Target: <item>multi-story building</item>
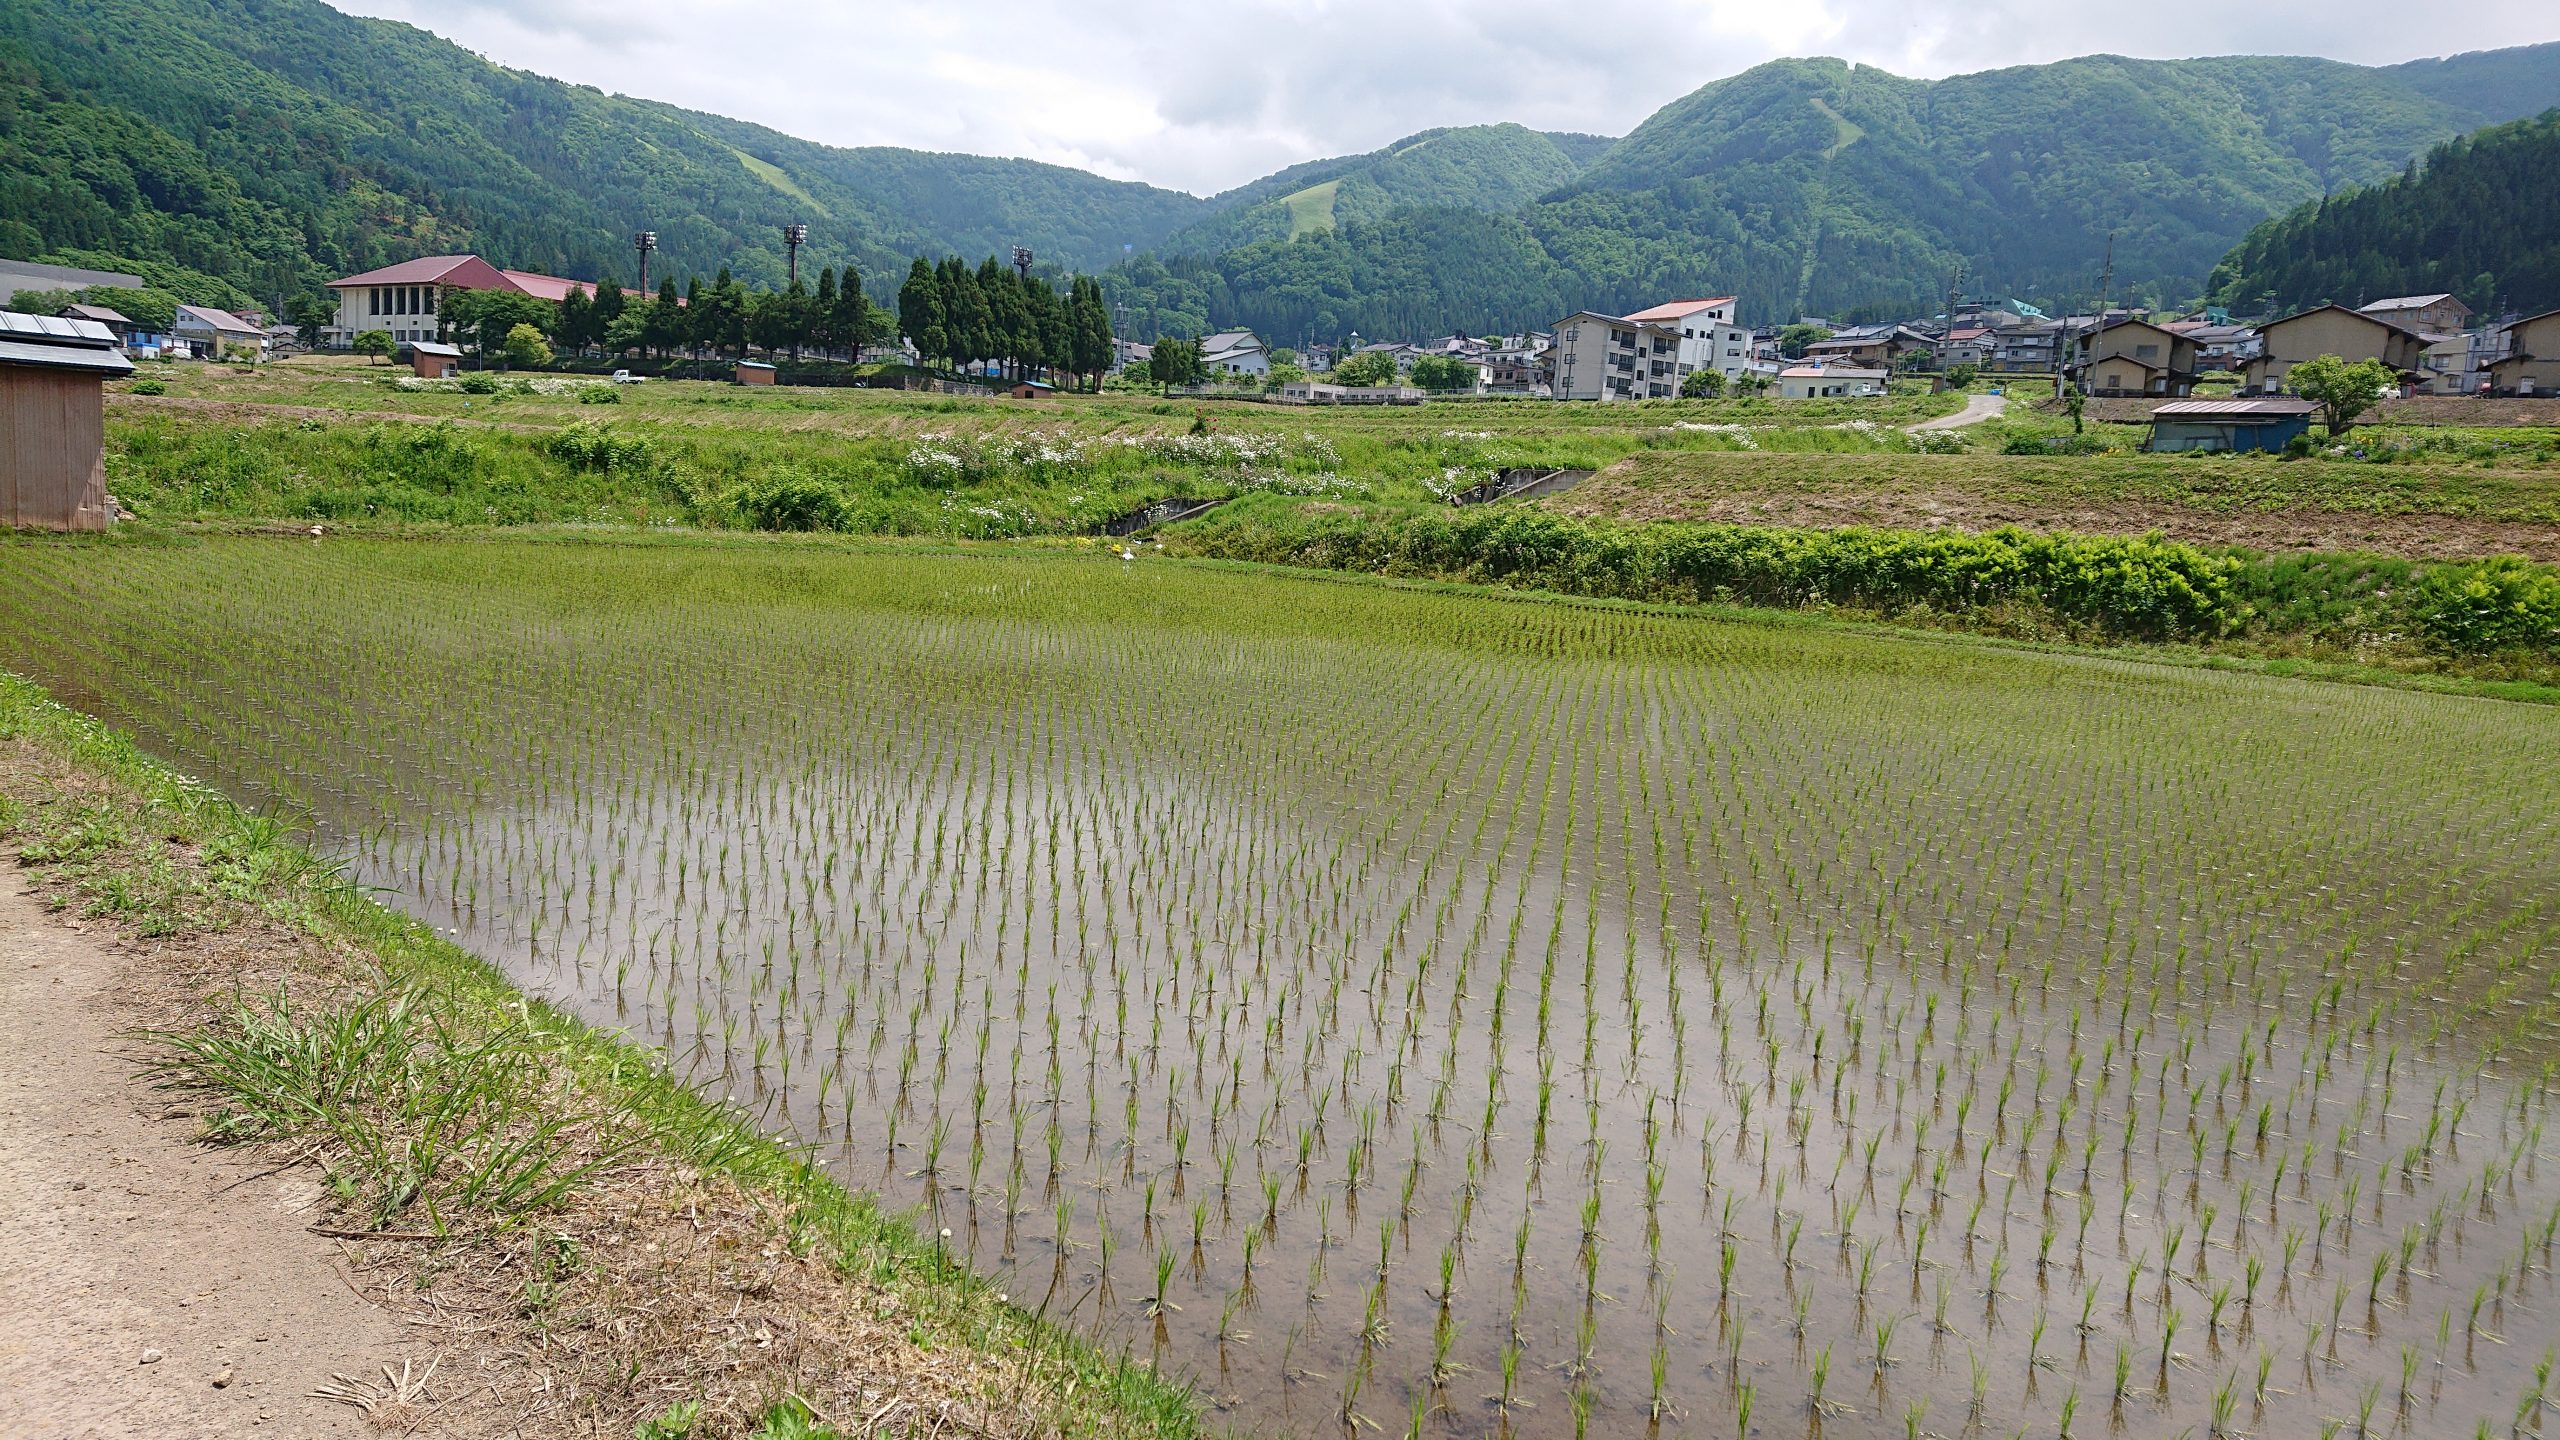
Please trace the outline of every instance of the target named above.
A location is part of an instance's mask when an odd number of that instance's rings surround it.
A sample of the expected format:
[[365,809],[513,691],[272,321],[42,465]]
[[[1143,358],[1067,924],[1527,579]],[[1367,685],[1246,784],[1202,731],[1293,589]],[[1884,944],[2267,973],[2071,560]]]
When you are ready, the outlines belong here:
[[2465,330],[2474,312],[2454,295],[2441,294],[2395,297],[2375,301],[2358,307],[2358,312],[2423,335],[2442,336],[2458,334]]
[[474,254],[424,257],[328,282],[338,298],[338,313],[320,332],[323,346],[345,349],[357,335],[371,331],[387,332],[395,343],[436,340],[441,334],[439,312],[444,295],[460,290],[494,290],[514,292],[556,302],[575,289],[593,295],[595,284],[525,271],[502,270]]
[[1736,297],[1726,296],[1670,302],[1641,310],[1623,318],[1631,322],[1669,327],[1677,331],[1680,339],[1678,359],[1683,375],[1709,369],[1724,374],[1729,381],[1741,378],[1748,371],[1754,348],[1752,331],[1735,321]]
[[2261,329],[2261,352],[2247,363],[2242,373],[2242,394],[2274,395],[2283,393],[2291,366],[2328,354],[2350,361],[2379,360],[2410,384],[2425,379],[2424,353],[2432,338],[2372,315],[2329,304],[2269,323]]
[[1554,327],[1552,395],[1559,400],[1623,401],[1677,397],[1684,373],[1679,355],[1683,338],[1674,326],[1640,322],[1585,310],[1559,320]]

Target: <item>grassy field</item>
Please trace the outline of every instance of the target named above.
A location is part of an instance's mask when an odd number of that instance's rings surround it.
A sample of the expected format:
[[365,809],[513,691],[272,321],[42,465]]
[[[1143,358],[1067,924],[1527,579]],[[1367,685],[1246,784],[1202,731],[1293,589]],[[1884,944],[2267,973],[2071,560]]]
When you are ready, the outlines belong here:
[[351,875],[551,1003],[788,1125],[842,1182],[879,1189],[1002,1291],[1202,1386],[1215,1416],[1276,1433],[2094,1433],[2530,1432],[2548,1407],[2560,1162],[2546,1127],[2560,1052],[2559,711],[2477,700],[1763,623],[1064,553],[908,554],[825,542],[604,544],[248,539],[12,546],[0,568],[0,659],[230,794],[299,815]]

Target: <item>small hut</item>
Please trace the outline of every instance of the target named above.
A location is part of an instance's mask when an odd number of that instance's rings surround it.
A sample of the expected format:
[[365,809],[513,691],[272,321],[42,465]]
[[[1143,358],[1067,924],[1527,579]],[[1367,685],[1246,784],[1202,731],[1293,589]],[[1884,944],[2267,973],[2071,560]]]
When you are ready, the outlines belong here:
[[1013,398],[1026,400],[1052,398],[1058,393],[1053,385],[1028,379],[1014,382],[1005,392]]
[[2288,398],[2182,400],[2156,407],[2151,414],[2152,432],[2146,447],[2151,453],[2238,452],[2282,452],[2295,437],[2306,435],[2318,407],[2309,401]]
[[458,374],[462,352],[455,346],[431,341],[414,341],[409,346],[414,373],[421,378],[437,379],[452,378]]
[[767,363],[741,360],[737,363],[735,371],[735,384],[771,386],[777,384],[778,374],[775,366]]
[[104,530],[111,524],[103,467],[103,380],[130,375],[134,366],[120,351],[114,333],[102,323],[0,311],[0,525],[51,530]]

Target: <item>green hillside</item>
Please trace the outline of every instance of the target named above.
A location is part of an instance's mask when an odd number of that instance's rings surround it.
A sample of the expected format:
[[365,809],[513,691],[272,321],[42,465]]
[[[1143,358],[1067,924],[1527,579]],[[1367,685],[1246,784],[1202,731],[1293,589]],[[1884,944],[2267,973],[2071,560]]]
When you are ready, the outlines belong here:
[[2420,166],[2381,184],[2345,190],[2258,226],[2230,254],[2212,276],[2216,295],[2234,306],[2291,310],[2332,301],[2353,305],[2393,295],[2454,293],[2480,312],[2511,305],[2530,314],[2560,306],[2560,120],[2557,108],[2537,118],[2493,127],[2437,148]]
[[985,254],[1019,242],[1065,265],[1093,266],[1156,243],[1209,208],[1195,197],[1032,162],[816,145],[752,125],[503,69],[413,27],[347,16],[310,0],[0,0],[0,256],[70,251],[182,263],[271,297],[334,275],[423,253],[476,249],[511,265],[582,276],[628,272],[632,230],[659,232],[662,272],[732,265],[750,281],[780,282],[783,222],[812,224],[808,262],[900,271],[915,252]]
[[[1583,167],[1578,179],[1509,215],[1442,216],[1476,253],[1511,252],[1522,229],[1531,243],[1505,278],[1471,285],[1471,297],[1396,295],[1393,307],[1428,316],[1419,329],[1499,330],[1548,322],[1559,290],[1575,305],[1623,309],[1667,294],[1736,291],[1754,319],[1809,311],[1867,317],[1934,312],[1959,264],[1969,292],[2079,304],[2095,298],[2110,235],[2114,236],[2114,297],[2191,299],[2228,248],[2258,223],[2343,185],[2380,179],[2447,137],[2560,102],[2560,44],[2375,69],[2322,60],[2251,57],[2156,62],[2101,56],[1922,82],[1831,59],[1774,61],[1678,99]],[[1287,226],[1271,222],[1212,264],[1216,281],[1130,266],[1120,286],[1141,318],[1181,329],[1211,292],[1228,307],[1207,319],[1328,335],[1337,321],[1383,309],[1331,299],[1372,293],[1399,270],[1396,220],[1337,201],[1338,234],[1285,247]],[[1229,215],[1185,233],[1194,238],[1235,220]]]
[[1218,213],[1173,235],[1162,248],[1177,254],[1216,254],[1245,245],[1381,221],[1400,209],[1459,209],[1506,215],[1577,179],[1584,165],[1575,153],[1605,152],[1608,142],[1582,136],[1555,137],[1511,124],[1428,130],[1366,155],[1304,163],[1214,198]]

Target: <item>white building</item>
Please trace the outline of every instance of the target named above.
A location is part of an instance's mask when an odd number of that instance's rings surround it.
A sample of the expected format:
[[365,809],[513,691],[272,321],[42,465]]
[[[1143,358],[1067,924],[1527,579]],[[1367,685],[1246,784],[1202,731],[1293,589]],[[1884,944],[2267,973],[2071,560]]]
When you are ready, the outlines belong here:
[[1882,369],[1840,365],[1825,366],[1794,366],[1781,371],[1778,378],[1778,397],[1785,399],[1846,398],[1875,398],[1888,394],[1890,372]]
[[172,328],[172,346],[198,359],[217,358],[226,353],[245,353],[252,359],[264,359],[268,337],[264,327],[216,308],[181,304],[177,306]]
[[1675,328],[1680,338],[1678,361],[1683,375],[1704,370],[1720,371],[1730,381],[1744,376],[1753,357],[1753,333],[1735,321],[1736,297],[1728,296],[1670,302],[1624,316],[1627,321]]
[[1270,366],[1268,348],[1249,330],[1232,330],[1210,335],[1200,342],[1202,367],[1210,376],[1268,377]]
[[338,299],[337,315],[321,330],[324,347],[347,348],[356,335],[371,331],[385,331],[396,344],[437,339],[441,332],[439,310],[444,293],[461,290],[503,290],[557,303],[575,289],[593,296],[594,284],[531,272],[502,270],[475,255],[450,255],[420,258],[329,282]]

